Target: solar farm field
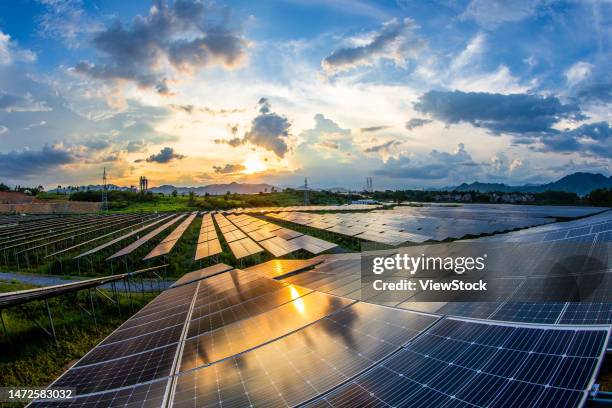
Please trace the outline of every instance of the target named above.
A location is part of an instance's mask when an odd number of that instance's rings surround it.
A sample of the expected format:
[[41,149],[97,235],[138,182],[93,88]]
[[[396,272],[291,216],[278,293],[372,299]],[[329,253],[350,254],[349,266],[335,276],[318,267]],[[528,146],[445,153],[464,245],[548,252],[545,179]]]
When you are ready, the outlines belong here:
[[[163,274],[169,285],[140,289],[154,297],[55,378],[49,386],[75,389],[75,396],[66,401],[32,401],[31,407],[103,407],[304,406],[349,407],[568,407],[593,406],[606,397],[599,386],[609,380],[606,374],[612,322],[612,302],[516,302],[511,296],[499,302],[424,302],[409,295],[396,301],[365,296],[360,253],[342,244],[348,240],[358,247],[373,244],[384,251],[406,251],[450,241],[518,244],[536,242],[604,244],[612,240],[612,212],[604,208],[466,205],[462,207],[437,206],[333,212],[287,208],[245,209],[227,212],[202,212],[137,215],[95,215],[34,219],[1,228],[3,268],[12,267],[49,272],[57,271],[57,262],[66,270],[96,271],[108,277],[84,280],[77,285],[95,288],[125,279],[135,285],[144,274]],[[50,296],[48,291],[69,291],[63,286],[0,296],[0,309],[6,309],[18,299]]]

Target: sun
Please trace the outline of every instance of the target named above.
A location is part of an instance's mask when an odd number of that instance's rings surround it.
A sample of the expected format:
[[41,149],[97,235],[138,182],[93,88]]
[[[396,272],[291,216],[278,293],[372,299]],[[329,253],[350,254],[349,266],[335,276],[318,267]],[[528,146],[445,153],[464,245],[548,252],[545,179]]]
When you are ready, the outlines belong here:
[[247,174],[251,174],[259,172],[261,172],[267,169],[267,168],[264,162],[257,156],[252,156],[248,158],[247,159],[243,164],[245,167],[245,171],[243,171]]

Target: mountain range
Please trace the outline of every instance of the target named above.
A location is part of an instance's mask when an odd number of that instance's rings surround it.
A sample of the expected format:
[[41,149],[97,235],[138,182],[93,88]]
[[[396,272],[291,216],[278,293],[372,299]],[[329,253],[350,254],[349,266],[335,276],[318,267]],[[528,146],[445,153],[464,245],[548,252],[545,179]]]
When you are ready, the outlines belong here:
[[465,192],[469,191],[490,192],[501,192],[508,193],[513,192],[534,193],[538,193],[546,191],[559,191],[572,192],[582,196],[591,192],[592,190],[600,188],[612,188],[612,176],[608,177],[598,173],[577,172],[572,174],[565,176],[558,180],[550,183],[536,185],[530,184],[513,186],[501,183],[485,183],[476,181],[471,183],[464,183],[460,185],[452,187],[447,187],[441,190]]
[[[608,177],[598,173],[575,172],[551,183],[536,185],[532,184],[518,185],[509,185],[501,183],[489,183],[481,182],[463,183],[459,185],[434,190],[466,192],[470,191],[511,193],[512,192],[535,193],[547,191],[560,191],[573,192],[579,195],[585,195],[597,188],[612,188],[612,176]],[[256,194],[260,192],[271,191],[274,187],[278,192],[283,189],[269,184],[253,184],[232,182],[225,184],[216,184],[194,187],[179,187],[171,185],[164,185],[150,188],[151,192],[158,193],[171,194],[175,189],[178,194],[187,194],[192,191],[197,195],[203,196],[207,193],[211,195],[222,195],[228,192],[242,194]],[[78,191],[90,190],[95,191],[103,189],[101,185],[77,186]],[[133,190],[129,187],[124,187],[110,184],[107,189],[126,191]],[[73,191],[66,187],[53,189],[49,191],[67,193]],[[334,192],[347,192],[347,189],[340,187],[323,189]],[[313,190],[321,190],[316,188],[308,187]],[[305,186],[295,187],[299,190]]]
[[[207,193],[211,195],[222,195],[228,192],[242,194],[256,194],[260,192],[271,191],[273,188],[279,190],[279,188],[268,184],[252,184],[231,182],[227,184],[213,184],[204,186],[192,187],[179,187],[171,185],[164,185],[149,188],[150,192],[157,193],[171,194],[175,189],[179,195],[186,194],[193,191],[197,195],[203,196]],[[52,189],[50,192],[70,193],[74,191],[100,191],[104,187],[101,185],[88,185],[86,186],[78,186],[75,190],[68,187]],[[135,190],[130,187],[126,187],[109,184],[106,189],[110,190],[127,191]]]

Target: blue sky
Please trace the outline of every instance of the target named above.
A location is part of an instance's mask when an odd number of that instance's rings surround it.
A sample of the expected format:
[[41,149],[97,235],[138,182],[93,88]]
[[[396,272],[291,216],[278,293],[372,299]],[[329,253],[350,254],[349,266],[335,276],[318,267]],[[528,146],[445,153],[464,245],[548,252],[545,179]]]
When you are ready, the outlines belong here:
[[506,0],[416,1],[283,0],[214,2],[197,0],[159,1],[22,0],[0,4],[0,181],[10,184],[42,184],[49,186],[98,182],[103,167],[109,168],[112,182],[129,186],[144,173],[156,184],[198,185],[220,182],[267,182],[283,186],[300,184],[306,175],[314,187],[363,188],[366,177],[373,177],[375,188],[407,188],[438,187],[476,180],[514,184],[546,182],[575,171],[592,171],[609,175],[612,155],[611,1]]

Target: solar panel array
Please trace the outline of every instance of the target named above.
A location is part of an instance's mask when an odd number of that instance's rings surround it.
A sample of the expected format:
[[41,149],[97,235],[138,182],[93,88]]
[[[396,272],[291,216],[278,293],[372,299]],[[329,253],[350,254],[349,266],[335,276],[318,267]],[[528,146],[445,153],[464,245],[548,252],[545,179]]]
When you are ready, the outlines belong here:
[[[265,277],[276,275],[262,266],[247,271],[232,269],[223,264],[189,274],[128,320],[53,383],[51,387],[75,387],[77,397],[59,402],[42,401],[31,403],[35,407],[117,407],[296,406],[301,404],[333,406],[480,406],[580,406],[602,361],[609,335],[607,327],[554,327],[461,320],[365,303],[326,294]],[[287,264],[285,271],[305,266]]]
[[203,216],[194,260],[197,260],[220,254],[222,251],[221,245],[217,235],[211,213],[205,213]]
[[298,250],[303,249],[314,254],[318,254],[338,246],[336,244],[289,229],[277,225],[245,214],[239,215],[229,215],[226,219],[242,230],[242,232],[255,241],[269,252],[276,257],[280,257],[289,254]]
[[346,204],[344,205],[319,205],[297,206],[275,207],[259,207],[241,208],[231,209],[224,212],[228,214],[257,213],[262,214],[270,212],[276,212],[287,211],[291,212],[296,211],[304,212],[313,211],[365,211],[383,207],[378,204]]
[[[356,253],[324,255],[320,258],[325,261],[313,269],[285,278],[287,282],[339,296],[346,296],[354,299],[383,304],[400,308],[450,315],[503,321],[532,323],[585,325],[594,324],[612,324],[612,302],[516,302],[510,297],[499,302],[419,302],[410,298],[414,295],[407,295],[405,299],[391,302],[387,299],[365,298],[366,291],[362,291],[361,274],[361,255]],[[573,242],[577,239],[595,244],[612,242],[612,210],[604,213],[578,220],[537,227],[500,236],[481,238],[480,241],[509,242],[515,243],[528,242]]]
[[154,248],[152,249],[150,253],[145,256],[144,259],[145,260],[155,257],[168,254],[176,244],[183,234],[191,224],[196,217],[198,213],[195,212],[191,214],[165,238]]
[[108,260],[127,255],[131,253],[154,237],[158,235],[165,230],[174,224],[185,216],[185,214],[181,214],[172,218],[168,221],[145,235],[134,242],[115,253],[107,258]]
[[450,238],[461,238],[465,236],[487,234],[545,224],[553,222],[555,217],[583,216],[605,210],[597,207],[589,207],[521,206],[486,205],[473,204],[458,207],[440,206],[396,207],[391,210],[380,210],[364,213],[342,213],[324,214],[282,211],[277,213],[266,213],[267,217],[280,219],[298,224],[360,239],[391,245],[397,245],[407,242],[420,243],[430,240],[440,241]]

